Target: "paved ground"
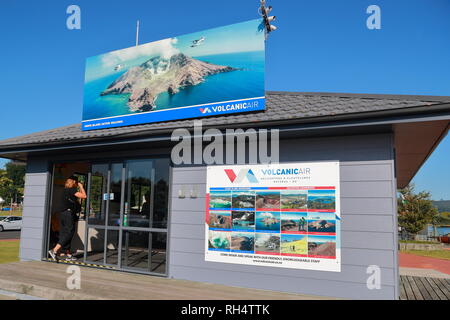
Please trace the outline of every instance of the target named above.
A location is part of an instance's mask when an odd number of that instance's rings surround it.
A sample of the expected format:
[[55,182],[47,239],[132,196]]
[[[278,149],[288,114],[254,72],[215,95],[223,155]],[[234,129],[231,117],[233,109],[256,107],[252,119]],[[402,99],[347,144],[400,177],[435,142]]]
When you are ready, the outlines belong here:
[[437,271],[445,274],[450,275],[450,260],[439,259],[428,257],[424,257],[411,254],[403,253],[399,253],[399,261],[400,267],[412,268],[429,269]]
[[35,261],[30,262],[18,262],[6,264],[0,264],[0,289],[9,292],[17,292],[23,294],[50,299],[139,299],[150,300],[157,299],[178,300],[182,299],[205,300],[217,299],[226,300],[232,299],[239,300],[273,300],[284,299],[288,300],[327,299],[322,297],[283,293],[271,291],[241,288],[190,281],[170,279],[159,277],[104,270],[85,267],[81,267],[81,290],[67,290],[66,282],[69,275],[66,271],[69,265]]
[[20,231],[5,230],[7,231],[0,232],[0,240],[7,239],[20,239]]
[[424,277],[428,277],[444,279],[450,279],[450,275],[438,271],[433,269],[415,268],[404,267],[400,267],[400,272],[399,272],[401,276],[411,276]]

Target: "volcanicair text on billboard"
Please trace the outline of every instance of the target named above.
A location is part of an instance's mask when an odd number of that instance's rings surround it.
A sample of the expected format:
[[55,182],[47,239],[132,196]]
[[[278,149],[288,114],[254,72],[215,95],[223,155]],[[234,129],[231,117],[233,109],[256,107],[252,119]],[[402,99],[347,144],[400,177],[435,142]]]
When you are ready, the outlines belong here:
[[262,19],[257,19],[240,23],[179,36],[111,52],[88,58],[86,62],[82,130],[90,130],[190,118],[196,118],[242,112],[265,110],[265,88],[264,84],[265,54],[264,29]]
[[261,165],[207,166],[207,177],[205,233],[205,260],[217,262],[341,272],[340,231],[340,194],[339,161],[330,162],[292,163]]

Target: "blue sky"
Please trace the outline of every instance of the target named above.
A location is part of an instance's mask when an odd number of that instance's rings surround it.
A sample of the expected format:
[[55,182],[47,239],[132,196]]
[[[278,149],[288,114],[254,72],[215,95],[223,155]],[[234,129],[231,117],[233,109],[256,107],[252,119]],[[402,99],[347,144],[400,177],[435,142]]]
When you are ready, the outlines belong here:
[[309,235],[308,238],[308,242],[334,242],[335,240],[335,236],[317,236]]
[[[99,0],[48,0],[44,1],[2,0],[0,4],[0,33],[2,46],[0,52],[2,75],[0,82],[2,120],[0,139],[11,137],[74,123],[81,122],[85,58],[135,45],[135,20],[141,20],[140,44],[257,18],[257,0],[229,0],[225,3],[207,0],[153,2],[144,0],[113,1]],[[285,1],[267,0],[274,8],[278,30],[271,35],[267,44],[266,61],[266,90],[403,94],[450,95],[450,18],[450,0],[355,0],[337,1],[333,0]],[[414,179],[418,190],[431,190],[434,199],[450,199],[448,160],[450,155],[450,142],[448,136],[437,149]],[[382,12],[382,30],[368,30],[366,26],[366,8],[373,4],[380,5]],[[81,30],[67,30],[66,25],[66,9],[71,3],[81,6]]]
[[[264,33],[259,28],[261,24],[261,19],[253,19],[248,21],[225,26],[168,38],[141,44],[140,46],[134,46],[119,50],[115,50],[107,53],[87,58],[85,80],[90,81],[115,73],[114,67],[120,65],[125,69],[141,64],[153,57],[160,56],[164,58],[168,58],[176,53],[181,52],[189,56],[200,56],[239,52],[256,51],[264,51]],[[203,38],[203,42],[199,46],[192,47],[193,41],[198,40]],[[239,33],[239,38],[234,35]]]

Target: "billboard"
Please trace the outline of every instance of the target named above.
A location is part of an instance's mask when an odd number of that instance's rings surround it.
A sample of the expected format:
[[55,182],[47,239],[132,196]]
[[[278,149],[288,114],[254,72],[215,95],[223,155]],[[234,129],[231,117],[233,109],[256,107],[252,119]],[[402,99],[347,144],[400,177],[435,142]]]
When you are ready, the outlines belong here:
[[251,265],[341,272],[340,233],[340,193],[339,162],[320,162],[302,163],[294,163],[259,165],[212,166],[207,167],[206,211],[205,228],[205,261]]
[[245,22],[166,39],[145,44],[92,57],[86,59],[82,129],[87,130],[98,129],[188,118],[193,118],[261,110],[265,109],[265,89],[264,84],[265,50],[264,31],[261,19]]

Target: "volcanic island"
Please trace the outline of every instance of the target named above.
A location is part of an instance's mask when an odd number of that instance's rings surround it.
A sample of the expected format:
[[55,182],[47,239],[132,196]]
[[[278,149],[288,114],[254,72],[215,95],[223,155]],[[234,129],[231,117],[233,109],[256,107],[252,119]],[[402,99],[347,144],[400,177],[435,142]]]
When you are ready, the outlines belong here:
[[239,70],[239,69],[228,66],[217,65],[206,62],[178,53],[168,58],[164,58],[160,56],[154,57],[150,59],[138,66],[132,67],[113,82],[100,95],[102,96],[124,94],[130,94],[128,101],[128,106],[131,112],[144,112],[153,110],[156,106],[155,102],[160,93],[167,92],[170,94],[176,94],[181,89],[190,86],[194,86],[205,81],[206,77],[211,75]]

